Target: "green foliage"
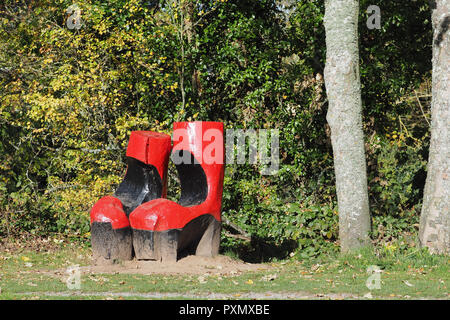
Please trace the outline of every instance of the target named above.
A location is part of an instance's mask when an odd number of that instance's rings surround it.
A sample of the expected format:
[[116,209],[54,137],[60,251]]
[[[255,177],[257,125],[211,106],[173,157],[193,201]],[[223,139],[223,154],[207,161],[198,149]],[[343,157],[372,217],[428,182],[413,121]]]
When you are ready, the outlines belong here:
[[[125,150],[131,130],[152,130],[170,133],[173,120],[206,120],[223,121],[226,128],[280,129],[280,171],[275,176],[261,176],[258,165],[227,165],[223,203],[223,216],[253,237],[250,243],[224,234],[222,244],[225,251],[242,246],[244,254],[253,253],[261,260],[270,246],[273,256],[285,257],[292,252],[300,258],[316,256],[323,251],[335,251],[338,243],[338,219],[335,196],[333,158],[326,119],[327,103],[323,77],[325,58],[325,38],[322,22],[324,7],[321,1],[298,1],[282,11],[277,0],[220,0],[202,1],[78,0],[77,4],[81,10],[82,25],[80,29],[68,30],[66,9],[73,3],[68,0],[38,0],[26,5],[7,0],[0,5],[0,224],[0,234],[16,235],[26,231],[40,235],[55,233],[89,239],[89,210],[99,197],[113,192],[125,173]],[[365,25],[369,1],[361,1],[360,38],[362,87],[371,206],[374,219],[374,239],[389,241],[378,233],[381,225],[393,239],[412,232],[420,210],[428,148],[428,118],[431,27],[427,0],[419,0],[407,5],[370,0],[382,8],[382,30],[368,30]],[[176,174],[172,165],[169,172],[169,198],[176,199],[179,195]],[[225,225],[226,232],[237,231]]]
[[423,184],[426,176],[425,172],[426,160],[420,155],[421,147],[409,146],[400,140],[399,143],[383,142],[377,151],[377,175],[371,182],[372,187],[371,192],[374,203],[373,209],[377,214],[386,215],[390,212],[393,217],[403,217],[407,211],[411,211],[416,214],[420,214],[416,206],[421,202],[422,196],[421,187]]

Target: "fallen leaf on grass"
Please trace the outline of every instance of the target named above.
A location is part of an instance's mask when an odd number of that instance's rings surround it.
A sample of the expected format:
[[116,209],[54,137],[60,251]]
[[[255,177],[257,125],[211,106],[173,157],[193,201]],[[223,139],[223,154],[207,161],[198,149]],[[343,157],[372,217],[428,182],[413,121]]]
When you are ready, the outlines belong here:
[[266,275],[261,278],[262,281],[272,281],[276,279],[277,278],[277,274],[268,274],[270,275]]
[[311,269],[312,271],[316,271],[318,269],[320,269],[318,268],[322,265],[318,264],[316,264],[312,266]]
[[101,285],[105,282],[109,282],[109,279],[99,276],[98,279],[95,275],[92,275],[88,276],[89,279],[95,282],[99,282],[100,280],[100,285]]
[[206,281],[204,276],[200,276],[196,279],[198,279],[199,283],[203,284],[208,282]]
[[373,297],[371,293],[370,292],[366,294],[362,297],[369,299],[372,299]]
[[253,281],[250,279],[244,283],[251,285],[253,284]]
[[414,286],[412,284],[405,280],[404,279],[403,283],[408,286],[410,287]]

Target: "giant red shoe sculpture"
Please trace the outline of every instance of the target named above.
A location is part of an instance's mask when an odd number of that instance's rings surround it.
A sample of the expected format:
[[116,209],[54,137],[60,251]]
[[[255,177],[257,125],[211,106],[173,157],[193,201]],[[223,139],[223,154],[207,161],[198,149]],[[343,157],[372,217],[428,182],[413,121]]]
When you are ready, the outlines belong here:
[[176,122],[174,125],[172,157],[178,172],[181,188],[181,196],[178,203],[162,198],[153,200],[140,205],[131,213],[129,218],[133,234],[133,246],[137,259],[143,259],[169,261],[176,261],[177,257],[189,254],[208,256],[213,256],[218,253],[220,241],[222,192],[223,192],[224,162],[223,124],[216,122]]
[[133,210],[141,204],[156,198],[165,197],[167,185],[167,168],[171,147],[171,139],[169,135],[148,131],[135,131],[131,133],[126,154],[128,165],[125,177],[113,196],[106,196],[100,199],[93,207],[90,212],[91,222],[91,240],[94,260],[103,259],[112,260],[116,259],[129,260],[133,259],[132,233],[128,217]]

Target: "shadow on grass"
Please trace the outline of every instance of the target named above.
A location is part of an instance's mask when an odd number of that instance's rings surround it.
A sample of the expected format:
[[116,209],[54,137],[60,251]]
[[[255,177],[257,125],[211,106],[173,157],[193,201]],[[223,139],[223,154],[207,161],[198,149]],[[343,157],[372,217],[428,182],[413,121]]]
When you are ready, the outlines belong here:
[[251,241],[241,242],[236,244],[232,247],[227,248],[224,253],[228,255],[233,256],[247,263],[262,263],[277,260],[282,260],[288,258],[289,254],[298,248],[298,243],[293,240],[287,240],[280,244],[276,244],[272,238],[263,238],[252,236]]

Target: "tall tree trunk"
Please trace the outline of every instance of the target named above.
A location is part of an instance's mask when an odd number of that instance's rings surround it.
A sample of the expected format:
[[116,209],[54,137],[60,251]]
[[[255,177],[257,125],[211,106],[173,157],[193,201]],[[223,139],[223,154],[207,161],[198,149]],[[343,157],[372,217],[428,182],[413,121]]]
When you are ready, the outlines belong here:
[[419,237],[421,245],[428,247],[432,253],[450,253],[450,175],[449,171],[450,159],[450,116],[449,112],[450,96],[450,37],[448,32],[450,21],[450,0],[438,0],[433,3],[432,12],[432,23],[434,32],[433,41],[432,100],[431,111],[432,118],[431,127],[431,136],[427,177],[424,192],[424,196],[419,229]]
[[371,227],[371,220],[369,208],[364,140],[362,125],[362,109],[359,67],[358,34],[358,24],[359,2],[355,0],[326,0],[324,22],[326,34],[326,66],[324,72],[324,76],[329,105],[327,120],[331,130],[331,140],[333,149],[339,217],[339,232],[341,251],[345,252],[365,246],[370,244],[369,232]]

